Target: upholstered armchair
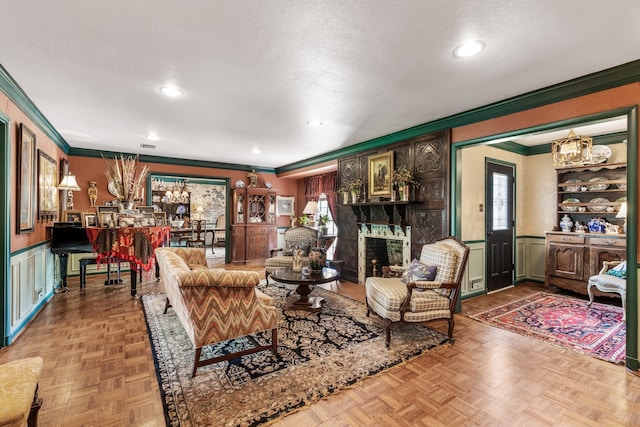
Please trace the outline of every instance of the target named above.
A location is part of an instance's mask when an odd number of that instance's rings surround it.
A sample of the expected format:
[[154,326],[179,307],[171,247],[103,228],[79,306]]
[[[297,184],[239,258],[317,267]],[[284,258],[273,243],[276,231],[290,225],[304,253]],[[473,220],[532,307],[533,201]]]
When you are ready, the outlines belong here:
[[625,307],[626,293],[626,261],[604,261],[603,266],[598,275],[591,276],[588,281],[587,290],[589,297],[588,308],[592,305],[594,296],[592,289],[595,286],[597,290],[604,292],[619,293],[622,299],[623,319],[624,322],[626,319],[626,311]]
[[[265,265],[265,276],[268,284],[268,279],[271,272],[280,269],[291,268],[293,264],[293,249],[297,247],[302,248],[307,255],[310,249],[317,246],[318,236],[318,231],[307,227],[300,226],[298,227],[292,227],[284,231],[284,247],[280,248],[275,248],[270,251],[271,257],[266,260]],[[303,258],[303,265],[309,265],[308,257]]]
[[455,237],[450,237],[422,247],[420,260],[414,260],[401,277],[389,277],[389,268],[385,269],[383,277],[368,277],[365,282],[367,310],[367,316],[372,312],[384,319],[386,339],[385,345],[389,348],[391,324],[399,322],[417,323],[446,318],[448,322],[448,337],[453,343],[454,315],[461,288],[461,284],[468,258],[469,248]]

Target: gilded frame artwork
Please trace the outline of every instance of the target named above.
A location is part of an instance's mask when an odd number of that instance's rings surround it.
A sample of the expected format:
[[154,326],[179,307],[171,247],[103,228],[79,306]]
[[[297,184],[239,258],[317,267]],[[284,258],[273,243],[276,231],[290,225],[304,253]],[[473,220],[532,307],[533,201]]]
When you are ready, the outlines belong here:
[[155,221],[155,225],[158,226],[166,226],[167,224],[166,218],[166,214],[163,210],[163,212],[153,212],[153,216]]
[[392,176],[394,157],[393,151],[389,151],[384,153],[373,155],[368,157],[368,191],[369,197],[391,197],[393,188],[392,187]]
[[38,218],[44,220],[57,218],[58,210],[58,204],[59,198],[57,186],[57,179],[58,173],[56,161],[48,155],[43,150],[38,150]]
[[276,196],[276,216],[295,216],[295,196]]
[[17,157],[17,216],[17,234],[33,232],[35,227],[36,185],[36,138],[34,133],[23,124],[20,124],[20,131],[18,140]]
[[63,210],[63,213],[62,218],[63,222],[70,222],[83,223],[82,218],[82,211],[78,210]]

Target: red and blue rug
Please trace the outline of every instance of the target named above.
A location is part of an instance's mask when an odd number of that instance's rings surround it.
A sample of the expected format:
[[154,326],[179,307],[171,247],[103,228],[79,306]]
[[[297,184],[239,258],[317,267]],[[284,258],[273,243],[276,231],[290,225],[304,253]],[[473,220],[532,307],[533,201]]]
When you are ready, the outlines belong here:
[[587,301],[567,296],[538,292],[527,297],[474,314],[468,314],[468,317],[490,325],[523,335],[547,341],[600,359],[619,364],[623,364],[626,354],[626,326],[622,319],[623,315],[622,308],[594,302],[591,307],[587,307]]

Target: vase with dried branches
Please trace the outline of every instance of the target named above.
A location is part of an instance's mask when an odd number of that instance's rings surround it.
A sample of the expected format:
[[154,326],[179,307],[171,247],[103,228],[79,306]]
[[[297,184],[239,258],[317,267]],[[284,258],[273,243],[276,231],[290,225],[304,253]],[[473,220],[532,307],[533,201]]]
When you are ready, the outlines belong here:
[[106,164],[106,170],[105,174],[121,204],[126,204],[128,208],[132,208],[137,199],[142,199],[142,195],[141,191],[150,172],[149,168],[145,165],[140,168],[138,156],[126,156],[122,155],[111,160],[102,156]]

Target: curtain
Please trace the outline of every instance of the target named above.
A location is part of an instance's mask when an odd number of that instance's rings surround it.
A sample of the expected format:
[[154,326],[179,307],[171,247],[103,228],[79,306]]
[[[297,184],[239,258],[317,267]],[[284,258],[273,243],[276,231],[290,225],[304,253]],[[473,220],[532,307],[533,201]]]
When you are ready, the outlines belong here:
[[318,201],[320,194],[324,193],[326,195],[328,204],[332,218],[336,219],[337,211],[337,191],[336,193],[337,171],[324,174],[306,177],[304,182],[305,186],[305,198],[309,201]]

